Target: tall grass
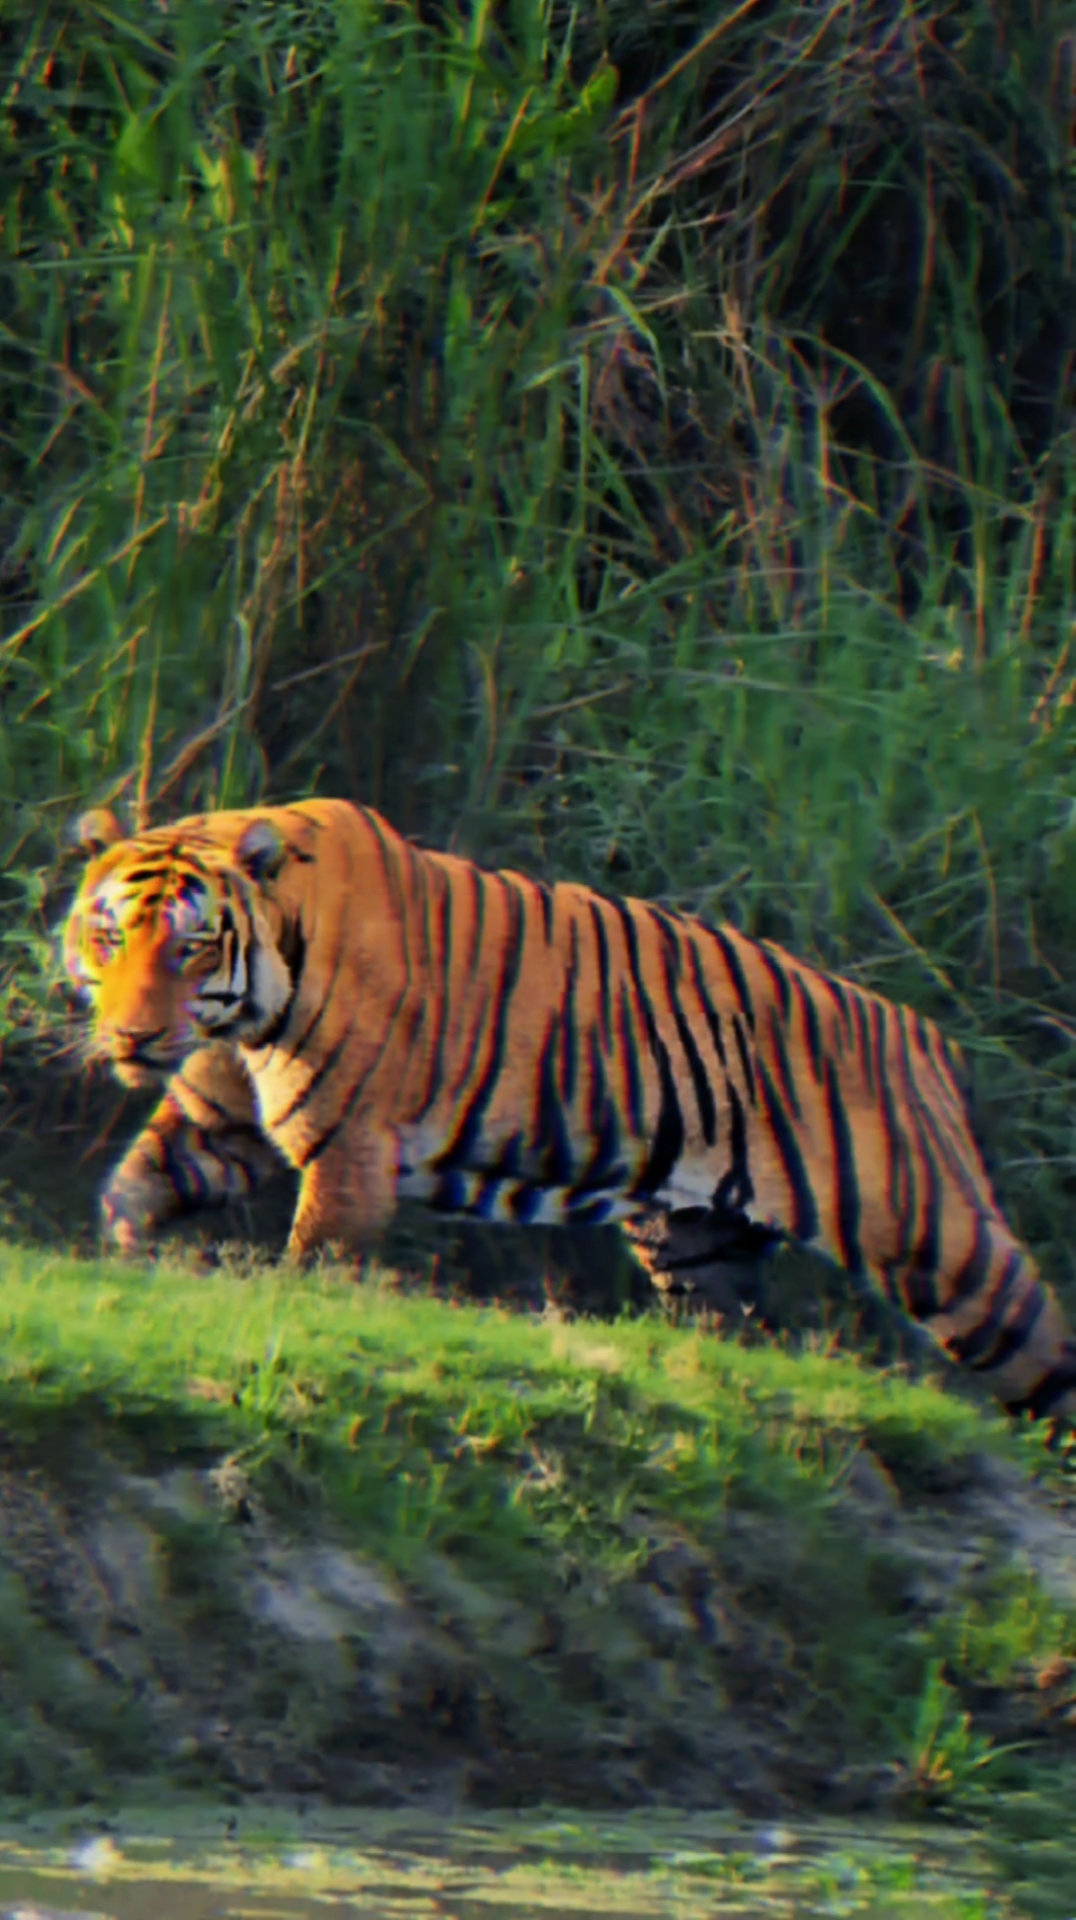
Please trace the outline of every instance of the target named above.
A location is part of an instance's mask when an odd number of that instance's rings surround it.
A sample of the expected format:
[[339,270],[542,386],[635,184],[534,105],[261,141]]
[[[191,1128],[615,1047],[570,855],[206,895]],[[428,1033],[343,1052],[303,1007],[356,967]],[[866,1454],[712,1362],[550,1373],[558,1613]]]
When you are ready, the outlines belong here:
[[28,1071],[28,1038],[58,1023],[48,929],[62,899],[64,823],[87,800],[118,799],[133,820],[316,790],[354,794],[441,843],[726,914],[941,1015],[978,1059],[1006,1195],[1029,1234],[1064,1247],[1072,1169],[1074,865],[1072,436],[1066,406],[1072,336],[1071,22],[1060,0],[1000,9],[972,0],[803,9],[792,4],[379,4],[74,3],[0,12],[3,110],[0,780],[3,940],[0,1028],[14,1080]]

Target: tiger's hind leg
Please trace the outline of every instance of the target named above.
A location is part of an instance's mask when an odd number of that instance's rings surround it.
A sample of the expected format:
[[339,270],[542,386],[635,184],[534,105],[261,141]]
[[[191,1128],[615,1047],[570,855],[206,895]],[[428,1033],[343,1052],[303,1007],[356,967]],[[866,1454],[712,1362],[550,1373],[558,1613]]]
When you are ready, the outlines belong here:
[[657,1290],[665,1299],[719,1314],[735,1325],[749,1315],[763,1328],[771,1324],[764,1308],[761,1266],[779,1238],[769,1230],[719,1213],[706,1207],[649,1215],[640,1220],[622,1223],[622,1231]]
[[246,1197],[260,1185],[281,1174],[285,1163],[260,1128],[252,1084],[244,1067],[229,1047],[211,1044],[194,1052],[170,1081],[164,1097],[108,1181],[101,1200],[105,1235],[121,1253],[131,1255],[152,1242],[161,1225],[181,1215]]
[[[999,1215],[973,1215],[971,1247],[959,1266],[946,1260],[940,1274],[910,1264],[896,1280],[900,1304],[925,1325],[952,1360],[978,1374],[1008,1411],[1072,1423],[1076,1420],[1076,1339],[1053,1289],[1041,1278],[1035,1261]],[[887,1289],[894,1298],[892,1277]]]

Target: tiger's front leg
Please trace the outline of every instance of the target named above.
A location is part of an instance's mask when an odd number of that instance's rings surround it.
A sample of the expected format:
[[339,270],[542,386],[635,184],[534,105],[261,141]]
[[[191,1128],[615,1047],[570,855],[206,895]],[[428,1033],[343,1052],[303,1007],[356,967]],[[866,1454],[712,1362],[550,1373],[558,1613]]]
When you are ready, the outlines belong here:
[[120,1252],[130,1256],[152,1242],[158,1230],[171,1218],[249,1196],[258,1186],[283,1172],[284,1162],[260,1128],[252,1084],[245,1068],[228,1046],[212,1044],[195,1051],[170,1081],[163,1099],[108,1181],[101,1200],[105,1235]]
[[287,1249],[288,1257],[304,1263],[321,1247],[335,1245],[354,1253],[365,1253],[388,1225],[396,1208],[397,1144],[390,1130],[367,1131],[360,1127],[343,1133],[302,1167],[299,1198]]

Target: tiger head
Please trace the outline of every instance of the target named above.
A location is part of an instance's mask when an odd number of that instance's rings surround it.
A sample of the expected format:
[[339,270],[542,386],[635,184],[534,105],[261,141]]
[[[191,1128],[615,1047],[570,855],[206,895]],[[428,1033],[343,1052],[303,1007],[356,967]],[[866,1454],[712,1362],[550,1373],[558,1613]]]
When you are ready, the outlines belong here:
[[125,838],[113,815],[98,808],[78,822],[77,840],[89,860],[64,930],[64,963],[69,977],[90,999],[93,1017],[90,1054],[109,1060],[125,1086],[147,1085],[173,1074],[187,1055],[208,1040],[255,1041],[268,1030],[288,1001],[293,982],[281,946],[282,916],[269,887],[288,854],[281,831],[266,814],[231,813],[199,817]]

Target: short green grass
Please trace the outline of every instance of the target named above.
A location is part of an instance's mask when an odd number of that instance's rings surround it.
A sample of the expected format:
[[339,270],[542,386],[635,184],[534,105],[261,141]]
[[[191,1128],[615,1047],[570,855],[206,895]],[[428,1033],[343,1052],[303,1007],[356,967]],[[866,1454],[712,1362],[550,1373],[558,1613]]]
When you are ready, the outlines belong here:
[[[340,1511],[399,1557],[452,1533],[469,1553],[489,1550],[502,1567],[517,1565],[535,1531],[620,1563],[622,1516],[637,1505],[666,1509],[699,1525],[741,1501],[774,1509],[823,1509],[861,1443],[910,1474],[983,1449],[1014,1446],[1001,1416],[929,1384],[873,1370],[848,1354],[741,1345],[652,1317],[615,1323],[562,1322],[397,1293],[391,1279],[359,1285],[338,1269],[307,1275],[255,1264],[204,1274],[167,1258],[137,1268],[7,1246],[0,1257],[0,1386],[8,1431],[42,1439],[77,1416],[148,1441],[197,1432],[206,1443],[267,1460],[281,1449],[323,1474]],[[545,1446],[576,1454],[568,1479],[537,1470]]]

